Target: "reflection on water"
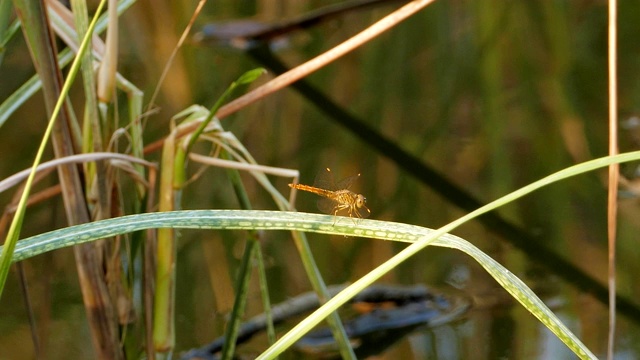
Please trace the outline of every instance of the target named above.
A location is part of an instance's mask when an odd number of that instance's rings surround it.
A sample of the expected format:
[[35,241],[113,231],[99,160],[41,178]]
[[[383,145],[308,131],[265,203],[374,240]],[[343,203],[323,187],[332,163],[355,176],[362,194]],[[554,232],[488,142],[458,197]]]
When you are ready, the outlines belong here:
[[[469,299],[461,294],[453,295],[445,295],[423,286],[400,286],[374,285],[365,289],[350,301],[350,311],[342,313],[341,317],[350,343],[357,357],[362,358],[375,355],[379,355],[411,333],[421,329],[440,327],[458,322],[471,306]],[[293,348],[306,357],[321,358],[339,358],[339,349],[329,328],[320,328],[309,333],[296,342]],[[320,305],[316,294],[312,292],[297,296],[273,307],[272,316],[275,325],[298,318],[316,309]],[[260,314],[241,325],[238,336],[238,346],[266,331],[267,319],[265,314]],[[225,338],[221,337],[203,347],[189,351],[182,355],[182,360],[210,358],[217,358],[223,347]],[[347,286],[333,286],[328,289],[332,297]]]

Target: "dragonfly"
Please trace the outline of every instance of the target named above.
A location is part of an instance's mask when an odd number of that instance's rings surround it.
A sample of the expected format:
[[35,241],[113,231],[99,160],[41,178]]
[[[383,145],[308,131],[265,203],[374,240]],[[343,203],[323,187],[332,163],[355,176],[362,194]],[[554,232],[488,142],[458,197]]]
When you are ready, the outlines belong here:
[[321,196],[322,198],[318,200],[317,205],[322,212],[336,216],[341,215],[345,215],[354,218],[366,218],[370,215],[370,211],[366,206],[366,199],[362,194],[358,194],[349,190],[351,186],[360,176],[360,174],[352,176],[335,183],[333,174],[328,167],[325,171],[321,171],[316,178],[314,182],[314,186],[299,184],[289,184],[289,187],[296,189],[313,193]]

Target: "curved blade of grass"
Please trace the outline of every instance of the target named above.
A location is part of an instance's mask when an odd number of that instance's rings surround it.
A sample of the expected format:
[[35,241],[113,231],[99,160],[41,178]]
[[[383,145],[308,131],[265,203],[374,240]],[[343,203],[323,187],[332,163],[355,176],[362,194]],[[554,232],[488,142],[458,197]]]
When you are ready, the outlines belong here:
[[[411,247],[420,245],[428,237],[431,245],[457,249],[465,252],[478,261],[500,284],[582,358],[595,358],[589,351],[564,325],[525,284],[497,262],[465,240],[450,234],[442,234],[438,231],[411,225],[373,220],[362,220],[356,225],[347,218],[333,226],[334,216],[327,215],[272,211],[214,210],[196,210],[141,214],[111,219],[71,227],[32,237],[19,242],[14,253],[14,261],[18,261],[63,247],[75,245],[120,234],[152,228],[180,228],[236,230],[292,230],[349,236],[356,236],[413,243]],[[331,313],[361,290],[362,281],[372,276],[381,276],[395,266],[384,266],[386,263],[329,301],[330,307],[322,307],[299,325],[286,335],[294,339],[282,344],[280,348],[272,347],[264,355],[270,358],[283,351],[325,318],[325,312]]]
[[204,130],[213,119],[217,112],[223,105],[233,94],[236,89],[243,85],[247,85],[253,82],[266,72],[266,70],[262,68],[256,68],[243,73],[237,80],[232,83],[218,99],[209,111],[208,116],[200,124],[191,136],[187,145],[185,153],[189,152]]
[[[546,185],[586,172],[607,166],[611,164],[637,160],[640,152],[631,152],[618,155],[603,157],[566,168],[500,198],[442,227],[423,237],[351,285],[293,328],[257,359],[267,359],[276,356],[289,347],[319,323],[328,314],[336,309],[365,288],[425,247],[434,244],[442,236],[466,222],[526,195]],[[587,349],[536,296],[534,300],[527,300],[530,295],[517,290],[522,287],[527,287],[519,280],[507,281],[504,286],[507,291],[516,293],[515,298],[538,318],[555,334],[577,355],[583,359],[597,359],[594,355]],[[505,277],[495,279],[502,285],[504,281],[512,276],[507,269],[494,269],[503,273]],[[473,258],[479,261],[486,256],[479,253]],[[487,268],[493,268],[491,264],[480,263]],[[492,276],[497,272],[491,271]]]
[[517,199],[553,182],[616,163],[640,160],[640,152],[632,152],[609,157],[604,157],[570,167],[546,177],[501,198],[437,230],[395,223],[361,219],[357,225],[350,221],[340,221],[333,227],[333,216],[284,212],[265,211],[209,210],[157,213],[134,215],[71,227],[32,237],[18,243],[12,261],[19,261],[45,252],[102,238],[144,229],[174,227],[179,228],[240,229],[293,230],[401,241],[414,243],[337,295],[310,316],[302,321],[259,357],[272,358],[285,350],[328,315],[360,291],[414,254],[428,245],[444,246],[461,250],[473,257],[507,290],[581,358],[590,359],[596,358],[562,323],[526,285],[495,261],[464,240],[446,233],[471,219]]
[[[36,172],[41,172],[53,168],[62,164],[94,162],[101,160],[128,162],[148,167],[157,167],[154,163],[132,156],[124,154],[108,152],[93,152],[95,153],[79,154],[55,159],[42,163],[36,168]],[[0,181],[0,193],[5,191],[19,183],[29,176],[31,169],[25,169],[6,178]]]

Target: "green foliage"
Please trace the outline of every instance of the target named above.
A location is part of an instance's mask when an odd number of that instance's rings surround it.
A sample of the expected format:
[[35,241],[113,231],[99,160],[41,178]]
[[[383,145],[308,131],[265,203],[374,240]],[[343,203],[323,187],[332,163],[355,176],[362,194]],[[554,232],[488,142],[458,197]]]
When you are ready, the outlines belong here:
[[355,236],[409,242],[413,244],[350,286],[298,325],[263,354],[260,358],[270,358],[282,352],[340,306],[362,290],[428,245],[445,246],[463,251],[475,259],[510,293],[530,312],[535,316],[563,341],[579,357],[585,359],[595,359],[594,355],[586,348],[526,285],[505,268],[465,240],[447,233],[466,222],[526,195],[542,187],[567,178],[616,163],[640,160],[640,152],[634,152],[594,160],[560,171],[503,197],[439,229],[435,230],[395,223],[361,219],[356,223],[345,221],[336,225],[333,216],[263,211],[227,211],[221,210],[183,211],[135,215],[71,227],[23,240],[16,252],[14,260],[18,261],[56,249],[112,236],[150,228],[182,228],[238,230],[292,230],[348,236]]

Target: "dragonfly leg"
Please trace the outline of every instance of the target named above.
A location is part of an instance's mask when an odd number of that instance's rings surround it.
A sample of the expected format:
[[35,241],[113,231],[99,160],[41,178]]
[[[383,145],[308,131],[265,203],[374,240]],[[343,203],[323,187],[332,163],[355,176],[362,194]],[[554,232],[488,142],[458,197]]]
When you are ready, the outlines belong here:
[[333,225],[334,227],[336,223],[338,218],[338,213],[346,209],[349,209],[349,215],[351,218],[351,206],[347,204],[341,204],[336,206],[335,205],[334,216],[334,221]]
[[353,204],[343,204],[335,207],[334,216],[334,226],[337,221],[337,216],[338,212],[345,210],[347,210],[347,213],[350,218],[354,223],[356,226],[358,223],[358,219],[363,218],[360,214],[357,209],[357,205]]
[[[349,215],[352,220],[353,220],[355,225],[357,225],[358,224],[357,219],[359,219],[361,218],[360,214],[357,209],[355,204],[351,204],[353,205],[349,206]],[[355,216],[352,215],[356,214],[355,215]]]

